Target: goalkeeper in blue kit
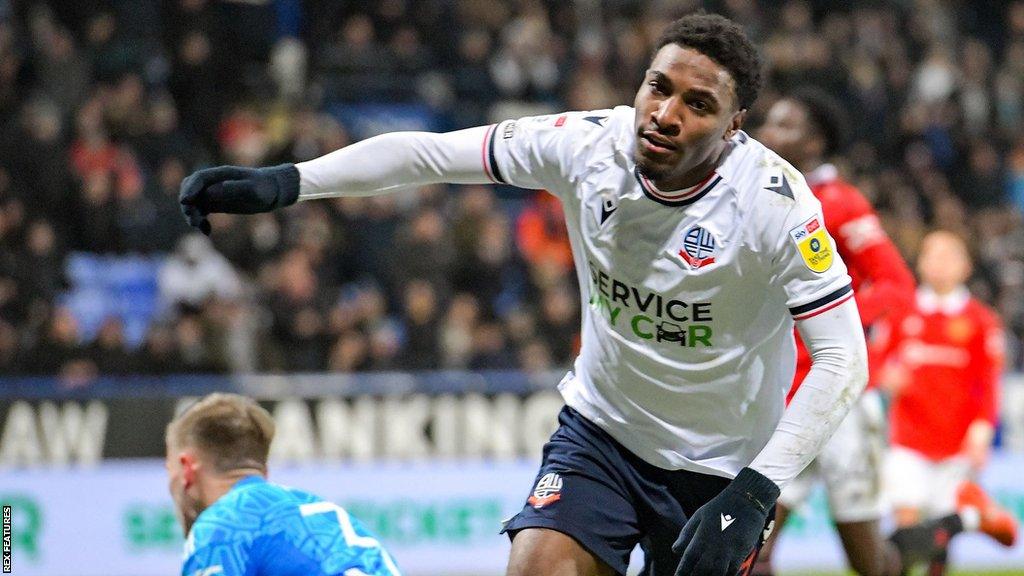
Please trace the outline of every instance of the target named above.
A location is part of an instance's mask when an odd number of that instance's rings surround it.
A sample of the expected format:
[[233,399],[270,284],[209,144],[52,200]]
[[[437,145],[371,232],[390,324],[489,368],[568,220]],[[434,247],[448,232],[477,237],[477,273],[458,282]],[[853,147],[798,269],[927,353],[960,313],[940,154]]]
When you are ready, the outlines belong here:
[[275,429],[271,415],[251,399],[236,395],[218,393],[205,397],[173,420],[166,429],[167,468],[176,511],[187,535],[182,576],[401,576],[397,566],[378,541],[340,506],[308,493],[267,482],[267,457]]

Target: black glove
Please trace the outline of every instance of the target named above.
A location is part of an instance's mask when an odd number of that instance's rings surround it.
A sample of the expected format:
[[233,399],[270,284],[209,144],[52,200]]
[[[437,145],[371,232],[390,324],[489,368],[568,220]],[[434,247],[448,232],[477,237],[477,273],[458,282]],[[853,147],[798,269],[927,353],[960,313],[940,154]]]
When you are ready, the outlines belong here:
[[745,561],[766,536],[766,520],[780,493],[778,486],[769,479],[753,469],[744,468],[724,490],[700,508],[687,522],[673,547],[673,551],[683,555],[675,576],[731,576],[738,573]]
[[250,168],[231,166],[222,166],[199,170],[182,180],[179,198],[182,210],[189,224],[209,236],[211,228],[206,216],[211,213],[251,214],[265,212],[293,204],[297,201],[299,193],[299,173],[294,164],[284,164],[265,168]]

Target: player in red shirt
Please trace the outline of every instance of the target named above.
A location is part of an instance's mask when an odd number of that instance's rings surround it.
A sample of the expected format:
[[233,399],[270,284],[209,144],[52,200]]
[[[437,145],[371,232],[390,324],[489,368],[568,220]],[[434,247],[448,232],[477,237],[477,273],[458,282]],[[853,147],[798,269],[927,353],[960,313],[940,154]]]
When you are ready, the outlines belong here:
[[[971,274],[971,259],[963,240],[951,233],[937,230],[924,238],[917,266],[922,283],[913,306],[887,320],[877,339],[888,361],[881,373],[881,384],[892,394],[890,434],[891,450],[886,463],[886,487],[895,510],[897,525],[905,526],[947,513],[980,489],[968,481],[982,469],[989,456],[997,418],[998,383],[1004,357],[1004,338],[1001,323],[994,312],[971,296],[964,283]],[[981,509],[980,523],[991,525],[990,534],[1006,546],[1014,544],[1017,523],[1010,515],[996,508]]]
[[[820,91],[804,88],[778,101],[770,110],[758,137],[802,172],[822,206],[826,226],[849,269],[865,330],[880,320],[912,305],[914,296],[914,278],[885,231],[871,205],[855,187],[839,177],[837,168],[825,161],[840,148],[844,126],[842,109],[828,96]],[[929,559],[940,550],[935,546],[935,534],[959,531],[956,515],[902,530],[893,536],[893,546],[880,535],[879,520],[883,512],[879,463],[884,449],[884,415],[880,397],[870,386],[816,461],[785,489],[778,502],[777,525],[782,527],[790,510],[805,501],[818,478],[825,480],[831,510],[851,567],[860,574],[897,574],[915,561]],[[793,394],[809,368],[810,358],[798,337],[798,359]],[[756,574],[770,574],[774,537],[762,551]]]

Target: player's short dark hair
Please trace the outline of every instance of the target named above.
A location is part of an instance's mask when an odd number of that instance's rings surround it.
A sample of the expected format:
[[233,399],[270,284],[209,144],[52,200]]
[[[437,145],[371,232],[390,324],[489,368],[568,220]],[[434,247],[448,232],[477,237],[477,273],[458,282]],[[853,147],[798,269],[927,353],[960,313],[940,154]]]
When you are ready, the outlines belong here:
[[808,85],[799,87],[786,95],[784,99],[789,99],[803,106],[814,129],[825,141],[825,156],[831,156],[840,151],[846,146],[849,133],[849,118],[839,101],[824,90],[815,86]]
[[215,470],[220,473],[243,469],[258,469],[265,470],[270,447],[275,431],[274,421],[269,413],[250,398],[235,394],[213,393],[200,400],[186,409],[169,424],[166,431],[166,441],[169,449],[194,448],[207,457]]
[[749,109],[756,100],[763,84],[761,60],[759,54],[742,29],[738,24],[720,15],[699,12],[674,20],[662,33],[656,44],[656,51],[670,44],[675,44],[693,49],[705,55],[729,71],[736,84],[736,91],[740,109]]

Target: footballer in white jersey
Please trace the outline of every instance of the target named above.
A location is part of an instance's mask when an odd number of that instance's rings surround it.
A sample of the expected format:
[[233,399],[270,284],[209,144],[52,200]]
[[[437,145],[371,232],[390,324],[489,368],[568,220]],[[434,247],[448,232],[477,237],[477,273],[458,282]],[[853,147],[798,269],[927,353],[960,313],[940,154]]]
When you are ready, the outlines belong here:
[[[305,163],[262,168],[221,167],[198,171],[182,183],[181,203],[189,223],[209,233],[209,212],[259,213],[318,198],[377,194],[423,184],[494,182],[550,191],[562,200],[584,305],[581,353],[560,387],[566,402],[525,506],[504,528],[513,540],[508,576],[625,574],[630,552],[639,543],[646,552],[645,574],[747,575],[768,533],[778,491],[814,458],[866,384],[866,351],[848,275],[826,231],[819,206],[799,173],[740,129],[761,85],[759,57],[739,26],[723,17],[700,13],[677,19],[665,31],[632,107],[519,119],[443,134],[411,132],[381,135]],[[794,321],[812,356],[814,365],[787,409],[783,403],[795,368]]]
[[511,120],[499,123],[486,134],[487,171],[497,181],[528,188],[543,188],[561,198],[574,255],[583,305],[582,347],[573,369],[559,385],[567,405],[598,425],[629,450],[654,466],[733,477],[763,449],[778,423],[794,371],[793,317],[808,317],[852,298],[851,281],[822,223],[820,205],[797,170],[741,130],[731,138],[721,164],[689,190],[665,193],[639,172],[633,159],[635,109],[621,105],[614,109]]

